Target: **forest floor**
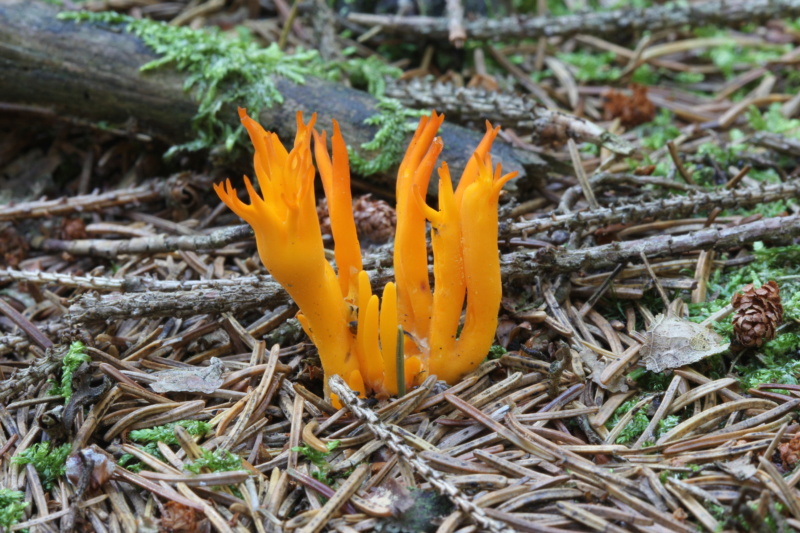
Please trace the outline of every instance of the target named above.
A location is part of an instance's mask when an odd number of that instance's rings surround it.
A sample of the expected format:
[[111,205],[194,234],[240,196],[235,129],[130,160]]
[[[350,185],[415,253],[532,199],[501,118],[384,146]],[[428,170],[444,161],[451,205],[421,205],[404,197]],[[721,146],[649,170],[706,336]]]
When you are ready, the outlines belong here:
[[[452,387],[430,378],[400,398],[345,401],[341,410],[324,399],[319,356],[295,318],[298,309],[265,271],[250,231],[213,193],[212,182],[252,172],[239,131],[212,125],[170,156],[171,142],[126,126],[57,115],[0,95],[0,529],[35,531],[485,531],[800,531],[800,425],[800,243],[800,8],[795,1],[749,2],[751,14],[729,2],[635,3],[604,1],[412,2],[402,17],[357,12],[365,2],[209,1],[63,0],[62,12],[85,9],[171,22],[203,37],[209,29],[250,51],[278,42],[289,57],[340,65],[324,71],[328,79],[370,92],[382,111],[371,128],[395,135],[412,130],[420,113],[438,109],[452,122],[483,133],[483,118],[503,127],[499,139],[538,162],[500,196],[500,242],[504,293],[495,343],[480,368]],[[394,222],[394,138],[354,161],[354,210],[375,285],[388,278]],[[174,41],[173,64],[202,54],[200,45]],[[205,81],[214,80],[211,64],[176,69]],[[200,107],[212,117],[215,100],[236,106],[236,97],[221,92]],[[136,35],[146,40],[161,31],[148,27]],[[407,3],[386,3],[395,12]]]

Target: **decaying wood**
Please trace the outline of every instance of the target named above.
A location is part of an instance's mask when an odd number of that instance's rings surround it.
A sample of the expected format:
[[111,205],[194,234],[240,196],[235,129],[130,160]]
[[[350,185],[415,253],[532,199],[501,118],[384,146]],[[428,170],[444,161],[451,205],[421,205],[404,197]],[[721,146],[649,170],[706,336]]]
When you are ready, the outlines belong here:
[[162,181],[146,183],[130,189],[123,189],[102,193],[97,193],[53,200],[41,200],[0,206],[0,221],[10,221],[28,218],[47,217],[71,214],[78,212],[88,212],[97,211],[114,206],[144,203],[165,198],[176,184],[179,178],[172,178]]
[[[142,131],[173,144],[190,140],[192,118],[198,108],[192,95],[184,91],[182,75],[168,68],[141,74],[139,67],[155,59],[155,55],[136,37],[119,29],[59,20],[56,8],[42,3],[12,0],[0,4],[0,98],[4,102],[41,107],[61,115],[128,125],[135,131]],[[336,118],[349,145],[358,146],[372,139],[376,129],[363,123],[375,113],[376,100],[367,93],[308,76],[304,84],[299,85],[282,78],[275,78],[276,86],[285,98],[282,105],[262,110],[258,118],[267,130],[276,131],[286,141],[295,135],[295,111],[318,112],[318,127],[331,131],[331,120]],[[459,176],[483,133],[446,123],[440,131],[445,145],[442,155]],[[508,171],[518,171],[522,177],[532,171],[545,169],[546,164],[534,154],[497,142],[492,152]],[[239,123],[234,109],[223,109],[221,117],[232,124]],[[394,178],[386,178],[384,183],[391,183]]]

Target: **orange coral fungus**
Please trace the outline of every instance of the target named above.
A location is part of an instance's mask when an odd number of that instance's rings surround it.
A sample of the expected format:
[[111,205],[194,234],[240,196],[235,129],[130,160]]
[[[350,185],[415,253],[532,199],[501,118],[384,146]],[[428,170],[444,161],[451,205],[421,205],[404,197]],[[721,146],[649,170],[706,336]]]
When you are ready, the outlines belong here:
[[[353,216],[347,148],[335,120],[330,157],[325,136],[313,130],[315,116],[307,123],[297,114],[297,132],[293,148],[288,153],[274,133],[267,132],[240,108],[239,114],[255,148],[254,166],[263,195],[259,195],[245,176],[245,184],[252,203],[242,203],[229,181],[214,188],[224,203],[254,228],[260,257],[268,270],[300,307],[298,318],[319,352],[326,378],[339,373],[353,390],[385,396],[397,393],[401,380],[410,387],[432,373],[452,384],[477,367],[486,356],[494,336],[501,293],[497,238],[498,223],[497,204],[501,187],[517,174],[502,175],[500,164],[493,172],[489,150],[499,130],[487,123],[487,131],[454,191],[447,164],[439,169],[439,210],[427,206],[423,197],[443,144],[436,135],[444,116],[435,114],[422,118],[399,169],[397,184],[397,225],[394,254],[395,282],[386,284],[381,298],[373,293],[368,275],[364,270]],[[328,203],[338,274],[325,259],[313,187],[314,172],[310,142],[313,135],[315,143],[314,154]],[[429,285],[426,222],[431,222],[434,259],[434,292]],[[398,376],[397,343],[404,347],[403,376]],[[457,335],[466,301],[466,311],[461,334]],[[400,343],[399,325],[405,335]]]

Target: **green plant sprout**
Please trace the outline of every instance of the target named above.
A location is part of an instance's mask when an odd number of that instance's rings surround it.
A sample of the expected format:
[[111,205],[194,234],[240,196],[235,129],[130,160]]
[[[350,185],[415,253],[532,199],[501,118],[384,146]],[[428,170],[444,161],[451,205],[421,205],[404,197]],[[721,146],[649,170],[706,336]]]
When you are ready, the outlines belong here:
[[192,473],[199,474],[204,467],[213,472],[240,470],[242,467],[242,459],[238,456],[229,451],[217,449],[213,451],[202,449],[202,456],[198,458],[186,465],[186,469]]
[[338,447],[341,442],[337,440],[326,442],[327,452],[323,452],[310,447],[306,445],[294,447],[290,450],[300,454],[306,458],[316,467],[315,471],[311,473],[312,477],[328,485],[332,485],[332,481],[329,477],[331,467],[327,460],[330,453]]
[[85,352],[86,348],[84,344],[78,340],[70,344],[67,354],[63,357],[62,364],[62,376],[60,382],[57,384],[51,381],[52,385],[49,393],[55,395],[59,395],[63,397],[66,404],[73,394],[72,381],[74,373],[81,364],[90,361],[90,357]]

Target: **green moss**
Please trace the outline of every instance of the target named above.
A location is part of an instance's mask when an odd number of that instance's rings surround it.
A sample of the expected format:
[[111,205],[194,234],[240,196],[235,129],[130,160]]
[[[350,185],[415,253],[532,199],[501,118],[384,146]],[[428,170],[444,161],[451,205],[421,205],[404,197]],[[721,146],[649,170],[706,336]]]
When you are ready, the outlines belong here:
[[776,102],[772,104],[762,113],[757,107],[753,106],[748,107],[747,112],[747,117],[749,125],[755,130],[787,135],[794,138],[800,138],[800,119],[786,117],[783,113],[781,104]]
[[669,110],[662,108],[651,122],[638,127],[637,132],[641,140],[641,146],[654,150],[664,147],[668,141],[672,140],[680,135],[680,131],[674,124],[673,114]]
[[[644,431],[649,423],[649,420],[644,409],[639,409],[619,434],[615,442],[618,444],[627,444],[637,439]],[[620,405],[606,424],[606,427],[610,430],[615,428],[622,417],[634,408],[641,398],[633,398]]]
[[577,52],[573,53],[557,53],[556,57],[560,60],[574,67],[573,70],[573,75],[577,81],[585,82],[588,81],[612,81],[618,79],[622,73],[621,69],[614,64],[616,56],[613,52],[607,52],[596,54],[585,52]]
[[[367,58],[353,57],[338,61],[333,61],[326,63],[320,61],[314,72],[318,75],[332,81],[342,81],[347,80],[352,86],[367,91],[378,99],[384,95],[386,86],[386,78],[397,78],[402,74],[402,70],[388,64],[381,60],[379,56],[374,55]],[[347,49],[342,52],[347,56],[353,53],[354,49]]]
[[680,72],[675,75],[675,81],[681,84],[685,84],[690,85],[702,82],[705,79],[705,75],[703,73],[693,72]]
[[194,92],[199,104],[192,125],[196,138],[188,143],[173,147],[167,155],[183,150],[193,151],[211,148],[222,142],[230,151],[242,135],[242,127],[230,125],[221,120],[220,113],[225,107],[239,106],[247,108],[251,115],[257,115],[262,108],[282,103],[283,99],[275,84],[273,76],[281,76],[301,84],[305,75],[312,74],[312,65],[318,57],[315,51],[302,51],[291,55],[284,53],[275,43],[264,49],[247,39],[228,36],[215,29],[199,31],[186,27],[178,27],[146,19],[137,19],[113,12],[67,12],[59,15],[63,19],[113,25],[124,25],[127,31],[138,37],[160,57],[142,66],[141,71],[146,72],[169,65],[187,75],[184,85],[185,90]]
[[655,85],[660,81],[662,69],[657,70],[647,64],[645,64],[636,69],[632,74],[631,79],[632,82],[640,85],[644,85],[648,86]]
[[507,353],[508,353],[506,349],[499,345],[492,345],[489,351],[488,359],[498,359]]
[[148,443],[162,442],[169,445],[178,445],[178,440],[174,433],[174,427],[179,426],[184,427],[191,436],[201,436],[211,431],[211,426],[208,422],[196,420],[183,420],[161,426],[150,428],[134,430],[129,433],[129,438],[135,442]]
[[[131,431],[128,436],[132,441],[143,444],[140,448],[148,454],[160,460],[165,459],[159,450],[157,443],[162,442],[168,445],[175,445],[179,444],[174,432],[174,426],[184,427],[191,436],[202,436],[211,431],[212,427],[208,422],[195,420],[184,420],[159,426]],[[140,472],[144,467],[143,463],[135,462],[135,457],[131,454],[123,454],[118,461],[119,466],[123,466],[133,472]]]
[[30,464],[34,466],[41,479],[42,486],[47,490],[51,488],[54,481],[65,474],[65,462],[71,451],[71,444],[67,443],[55,448],[51,448],[51,441],[35,444],[18,454],[12,457],[12,463],[25,465]]
[[[638,439],[649,425],[650,421],[646,413],[646,406],[637,411],[619,434],[615,442],[618,444],[628,444]],[[620,405],[606,424],[607,429],[611,430],[619,423],[620,419],[632,409],[642,399],[642,395],[631,399]],[[676,415],[670,415],[661,419],[658,423],[655,433],[656,440],[680,423],[680,416]],[[646,447],[654,445],[652,441],[648,441],[643,445]]]
[[679,424],[681,420],[678,415],[668,415],[663,418],[658,422],[657,428],[657,432],[658,438],[665,434],[671,430]]
[[[758,287],[771,280],[776,280],[781,292],[785,326],[781,328],[775,339],[767,342],[753,354],[748,354],[736,368],[742,387],[748,389],[764,383],[799,384],[800,363],[795,356],[800,349],[800,333],[795,325],[800,318],[800,245],[767,248],[759,241],[753,245],[754,262],[728,271],[717,270],[709,279],[709,293],[715,298],[707,303],[689,304],[690,319],[699,322],[730,303],[732,296],[746,285],[752,283]],[[732,318],[715,323],[714,327],[717,332],[729,338],[733,336]]]
[[635,369],[628,374],[628,378],[636,381],[637,386],[644,391],[651,392],[664,391],[668,386],[672,378],[672,376],[662,373],[656,373],[648,371],[641,367]]
[[[709,48],[701,53],[701,57],[709,59],[717,66],[726,78],[732,78],[738,65],[753,66],[763,66],[766,62],[778,59],[782,55],[792,49],[790,45],[779,45],[754,41],[750,43],[738,43],[732,39],[727,43]],[[717,28],[713,25],[694,29],[695,36],[703,38],[724,38],[730,35],[729,30]],[[741,33],[746,34],[749,33],[743,28]]]
[[82,363],[90,361],[90,357],[85,353],[86,348],[84,344],[78,340],[70,344],[67,354],[63,357],[62,364],[62,377],[58,384],[51,382],[52,386],[49,392],[50,394],[61,395],[67,403],[71,397],[73,392],[72,383],[73,376],[75,371]]
[[384,172],[400,161],[405,150],[405,141],[408,132],[414,131],[416,123],[409,120],[413,118],[418,118],[425,113],[424,111],[412,110],[405,107],[397,100],[382,97],[377,104],[378,113],[365,120],[365,124],[379,127],[373,139],[361,145],[361,149],[373,155],[371,158],[365,158],[358,152],[349,147],[349,151],[351,167],[359,174],[368,175]]
[[16,524],[23,518],[25,508],[30,504],[24,501],[24,492],[11,490],[3,487],[0,491],[0,526],[7,529]]
[[333,480],[329,479],[330,467],[327,458],[333,450],[339,446],[340,441],[335,440],[325,444],[329,452],[322,452],[310,447],[306,445],[291,448],[291,450],[299,453],[310,461],[316,468],[311,474],[314,478],[331,486]]
[[186,469],[198,475],[202,469],[206,468],[213,472],[240,470],[242,467],[242,459],[238,456],[226,450],[219,449],[212,451],[204,449],[202,451],[203,455],[186,466]]

